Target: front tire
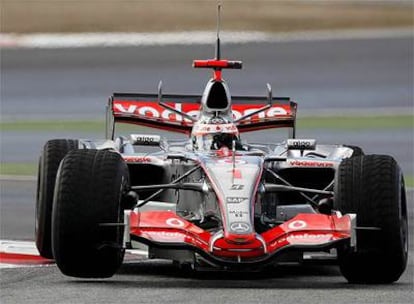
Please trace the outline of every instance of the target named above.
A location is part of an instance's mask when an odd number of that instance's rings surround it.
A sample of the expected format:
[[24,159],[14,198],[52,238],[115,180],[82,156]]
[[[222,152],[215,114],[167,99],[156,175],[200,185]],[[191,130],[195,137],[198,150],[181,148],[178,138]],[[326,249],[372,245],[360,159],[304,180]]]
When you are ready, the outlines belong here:
[[56,176],[60,162],[68,152],[78,148],[78,141],[70,139],[57,139],[53,140],[49,140],[44,146],[42,154],[39,160],[37,187],[36,212],[35,232],[36,246],[41,256],[45,258],[53,259],[53,255],[51,245],[51,218],[54,192]]
[[351,157],[353,157],[364,156],[365,154],[362,148],[358,146],[350,145],[345,145],[345,147],[351,148],[353,151],[353,153]]
[[392,157],[383,155],[370,155],[366,156],[359,156],[344,160],[339,167],[335,187],[335,208],[343,213],[357,213],[357,228],[370,227],[375,229],[357,229],[357,250],[353,251],[349,248],[344,248],[338,251],[339,264],[341,272],[350,283],[391,283],[397,281],[406,268],[408,251],[408,230],[406,196],[403,176],[401,170],[396,162]]
[[64,275],[87,278],[103,278],[112,276],[121,265],[124,253],[122,246],[123,226],[123,211],[121,207],[122,197],[128,187],[129,179],[127,166],[119,154],[108,150],[80,150],[69,153],[62,161],[56,184],[52,218],[52,248],[57,265]]

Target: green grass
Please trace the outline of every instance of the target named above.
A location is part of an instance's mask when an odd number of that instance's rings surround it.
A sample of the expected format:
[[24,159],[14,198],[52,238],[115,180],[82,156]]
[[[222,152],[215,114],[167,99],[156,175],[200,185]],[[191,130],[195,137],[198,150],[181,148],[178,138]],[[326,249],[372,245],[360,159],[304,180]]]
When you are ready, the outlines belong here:
[[90,121],[75,121],[69,120],[71,121],[22,121],[0,122],[0,129],[3,131],[20,131],[24,132],[37,131],[79,131],[92,132],[99,131],[103,132],[105,123],[102,121],[98,121],[94,120]]
[[410,188],[414,187],[414,176],[404,176],[406,187],[412,187]]
[[[398,116],[383,116],[361,117],[343,117],[339,116],[327,117],[310,117],[298,118],[297,125],[299,129],[317,129],[322,128],[342,130],[377,129],[377,128],[386,129],[414,128],[414,115],[400,115]],[[22,121],[0,122],[0,129],[3,131],[20,131],[24,132],[37,131],[53,131],[57,132],[62,131],[99,132],[104,132],[105,125],[104,121],[97,120],[83,121],[69,120],[71,121]]]
[[38,165],[35,163],[0,163],[0,175],[10,175],[29,176],[33,176],[37,175],[37,169]]

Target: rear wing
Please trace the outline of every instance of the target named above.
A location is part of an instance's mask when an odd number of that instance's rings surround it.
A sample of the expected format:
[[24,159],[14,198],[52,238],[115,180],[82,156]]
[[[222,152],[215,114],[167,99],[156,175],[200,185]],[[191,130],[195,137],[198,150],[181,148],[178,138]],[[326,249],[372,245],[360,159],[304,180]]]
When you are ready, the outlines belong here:
[[[115,123],[127,123],[151,127],[169,131],[185,133],[190,134],[194,122],[176,112],[171,111],[162,106],[158,102],[158,95],[154,94],[126,93],[114,93],[110,99],[107,108],[106,135],[107,139],[113,139],[115,130]],[[297,104],[286,97],[273,97],[270,107],[264,111],[239,121],[236,120],[243,116],[256,111],[269,103],[267,97],[260,97],[232,96],[232,110],[234,118],[240,132],[245,132],[273,128],[290,128],[290,132],[289,137],[295,138],[295,124]],[[162,102],[173,108],[197,119],[200,113],[200,106],[201,96],[197,95],[162,95]]]

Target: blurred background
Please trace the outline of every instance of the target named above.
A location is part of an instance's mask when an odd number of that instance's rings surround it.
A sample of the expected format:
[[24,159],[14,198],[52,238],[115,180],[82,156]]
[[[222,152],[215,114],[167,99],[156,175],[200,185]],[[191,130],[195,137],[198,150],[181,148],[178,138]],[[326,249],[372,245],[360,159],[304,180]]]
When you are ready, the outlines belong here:
[[[64,33],[69,32],[130,32],[208,30],[214,29],[215,24],[216,0],[84,0],[1,0],[1,32],[25,33],[52,32]],[[228,30],[268,31],[273,32],[302,30],[354,28],[368,28],[412,26],[413,18],[413,2],[409,0],[328,0],[323,1],[313,0],[223,0],[223,26]]]
[[[191,65],[193,59],[213,58],[217,1],[197,0],[129,1],[120,0],[0,0],[0,119],[1,238],[32,239],[36,180],[38,158],[45,142],[53,138],[103,138],[105,105],[112,92],[132,92],[155,93],[159,80],[163,81],[165,93],[182,93],[201,94],[211,73],[201,70],[192,70]],[[316,138],[318,142],[359,145],[368,153],[389,154],[396,158],[404,170],[408,187],[414,186],[413,133],[413,52],[414,2],[410,0],[384,0],[380,1],[348,0],[314,1],[308,0],[262,1],[222,0],[222,53],[225,58],[244,61],[243,70],[223,72],[233,95],[264,96],[267,81],[272,85],[275,95],[291,97],[299,103],[298,137]],[[257,135],[245,135],[243,139],[268,142],[284,139],[273,133],[261,133]],[[26,218],[18,228],[13,224],[17,216]]]
[[[213,58],[216,26],[217,0],[0,0],[0,240],[26,240],[30,245],[34,239],[37,164],[44,144],[51,139],[104,139],[105,105],[113,92],[156,93],[158,82],[163,80],[163,93],[201,94],[212,71],[191,68],[192,60]],[[392,155],[399,163],[405,175],[409,215],[409,230],[413,232],[414,160],[414,53],[414,0],[222,0],[222,54],[224,58],[243,61],[243,69],[222,71],[233,95],[266,96],[266,83],[271,83],[275,96],[289,96],[298,103],[297,138],[315,138],[318,143],[357,145],[367,153]],[[347,285],[334,266],[299,269],[295,266],[269,276],[233,274],[229,277],[222,274],[195,281],[169,267],[150,263],[127,264],[119,274],[109,281],[93,280],[74,281],[62,276],[55,267],[6,269],[0,271],[1,303],[123,302],[127,299],[148,303],[180,303],[203,302],[233,303],[236,298],[238,302],[335,303],[413,303],[413,261],[412,240],[410,245],[409,266],[397,285]],[[275,142],[285,140],[287,133],[273,131],[242,134],[242,139],[253,142]],[[121,130],[126,137],[130,132],[158,134],[175,139],[185,136],[136,127],[133,131]]]

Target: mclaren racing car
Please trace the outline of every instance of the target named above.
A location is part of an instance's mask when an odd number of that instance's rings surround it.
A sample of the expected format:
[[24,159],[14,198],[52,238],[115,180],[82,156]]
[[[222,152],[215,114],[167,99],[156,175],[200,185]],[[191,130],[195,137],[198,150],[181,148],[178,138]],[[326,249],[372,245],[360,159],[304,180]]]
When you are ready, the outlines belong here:
[[[201,96],[179,95],[163,95],[160,84],[157,94],[114,94],[108,101],[105,140],[56,139],[47,142],[40,157],[36,209],[36,244],[41,256],[55,259],[58,267],[65,275],[79,277],[111,277],[123,262],[125,251],[147,246],[149,259],[168,259],[196,270],[211,269],[235,271],[259,270],[288,262],[301,262],[323,254],[337,262],[343,275],[349,282],[390,283],[399,279],[407,264],[408,241],[406,196],[402,171],[394,159],[385,155],[365,155],[360,147],[317,144],[314,139],[295,139],[295,123],[297,104],[288,98],[273,97],[270,85],[266,97],[231,96],[227,85],[222,76],[222,69],[241,69],[242,62],[220,59],[220,43],[218,39],[215,59],[193,61],[194,68],[212,68],[214,73]],[[272,143],[272,138],[261,144],[250,144],[241,140],[240,133],[285,127],[290,131],[285,141]],[[128,136],[115,136],[118,126],[126,123],[187,134],[181,141],[167,139],[160,135],[135,133]]]

